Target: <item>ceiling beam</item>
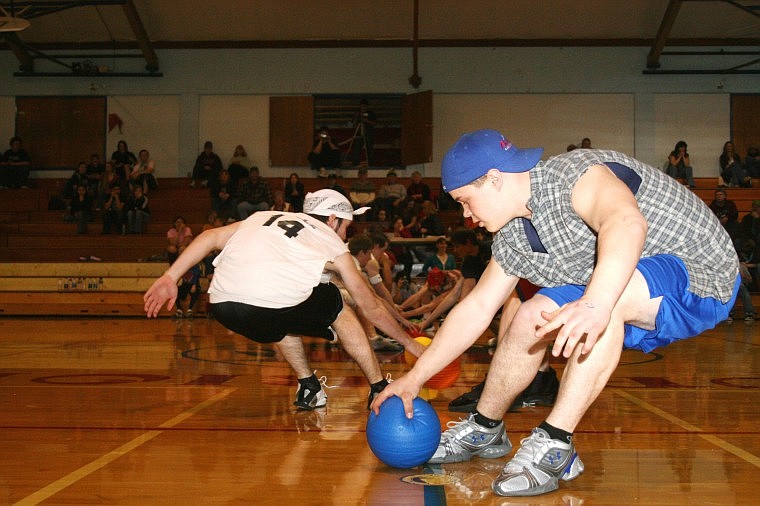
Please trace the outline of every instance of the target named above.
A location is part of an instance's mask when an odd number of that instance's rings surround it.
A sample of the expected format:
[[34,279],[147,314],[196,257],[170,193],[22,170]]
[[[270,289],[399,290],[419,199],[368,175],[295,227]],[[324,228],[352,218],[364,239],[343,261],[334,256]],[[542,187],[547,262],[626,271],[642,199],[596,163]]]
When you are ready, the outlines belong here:
[[647,57],[647,68],[652,69],[660,68],[659,59],[668,37],[671,31],[681,6],[682,0],[670,0],[662,20],[653,44]]
[[156,72],[159,68],[158,56],[153,48],[138,12],[132,0],[126,0],[122,6],[123,10],[133,32],[136,37],[138,44],[146,60],[146,70],[150,72]]
[[8,47],[15,56],[19,62],[19,70],[25,72],[31,72],[34,68],[34,59],[26,49],[16,33],[14,32],[2,32],[2,37]]

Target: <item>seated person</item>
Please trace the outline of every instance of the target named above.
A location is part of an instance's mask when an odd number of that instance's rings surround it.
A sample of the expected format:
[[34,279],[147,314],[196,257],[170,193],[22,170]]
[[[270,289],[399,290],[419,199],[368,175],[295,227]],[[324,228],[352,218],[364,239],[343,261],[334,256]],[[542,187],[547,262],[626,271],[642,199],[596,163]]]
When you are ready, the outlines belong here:
[[751,187],[751,177],[745,173],[740,157],[735,151],[734,145],[730,140],[724,143],[722,154],[719,156],[720,174],[724,184],[733,187]]
[[185,220],[183,216],[176,216],[173,227],[168,230],[166,235],[167,239],[167,243],[166,250],[169,263],[172,264],[191,242],[193,238],[192,230]]
[[10,149],[6,150],[0,159],[0,187],[17,188],[28,188],[29,181],[28,181],[30,169],[31,161],[29,154],[22,147],[22,138],[13,136],[10,140]]
[[451,270],[456,269],[456,260],[454,255],[448,253],[448,242],[445,237],[441,237],[436,240],[435,246],[436,250],[426,258],[421,271],[422,275],[427,275],[428,270],[432,268],[437,268],[441,270]]
[[687,143],[681,140],[676,143],[673,151],[670,154],[668,158],[668,165],[666,171],[667,174],[674,178],[685,180],[690,188],[694,188],[696,187],[693,176],[693,170],[690,164],[690,160],[687,148]]
[[234,196],[236,192],[231,179],[231,175],[227,169],[222,169],[217,179],[211,183],[209,191],[211,200],[211,208],[223,222],[233,221],[237,219],[237,207],[238,203]]
[[238,189],[237,202],[237,212],[239,219],[243,220],[252,214],[257,211],[265,211],[270,209],[274,202],[269,184],[264,178],[260,177],[258,167],[255,166],[250,169],[248,178],[241,181]]
[[247,152],[242,145],[237,145],[231,158],[228,165],[228,169],[232,183],[235,185],[242,179],[247,178],[249,173],[249,168],[254,165],[248,157]]
[[402,202],[406,200],[407,194],[406,189],[397,179],[396,171],[392,170],[386,174],[386,182],[379,188],[375,202],[376,209],[384,208],[390,214],[394,214],[400,211]]
[[315,139],[312,149],[307,156],[309,162],[312,170],[318,171],[319,177],[327,177],[329,169],[339,169],[341,166],[341,154],[340,149],[334,142],[326,126],[322,126],[319,131]]
[[143,194],[142,186],[135,186],[133,193],[127,201],[125,207],[128,229],[128,233],[139,234],[143,233],[145,224],[149,221],[150,215],[150,211],[148,205],[148,197]]
[[407,198],[414,202],[414,206],[417,211],[421,209],[423,202],[431,200],[431,192],[429,186],[422,181],[422,175],[418,170],[411,173],[411,182],[407,190]]
[[368,179],[368,172],[366,168],[360,168],[357,173],[357,178],[352,184],[350,189],[349,198],[354,208],[359,208],[365,206],[372,206],[376,198],[376,191],[374,183]]
[[124,223],[125,218],[124,213],[125,202],[122,198],[120,185],[118,184],[111,186],[109,196],[103,206],[103,212],[102,216],[103,222],[102,234],[110,234],[115,227],[116,233],[125,232]]
[[760,178],[760,153],[757,148],[753,147],[749,147],[747,153],[744,165],[745,174],[752,178]]

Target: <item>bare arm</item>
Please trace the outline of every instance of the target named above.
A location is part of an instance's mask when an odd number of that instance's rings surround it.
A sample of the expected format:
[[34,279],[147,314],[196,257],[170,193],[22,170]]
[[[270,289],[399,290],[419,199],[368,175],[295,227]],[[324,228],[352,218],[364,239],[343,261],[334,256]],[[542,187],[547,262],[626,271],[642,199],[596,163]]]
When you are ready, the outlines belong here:
[[144,309],[148,317],[154,317],[158,315],[165,302],[168,310],[173,307],[177,294],[177,282],[182,275],[203,259],[212,251],[221,250],[232,235],[238,228],[241,222],[237,222],[226,226],[210,229],[202,233],[193,241],[189,245],[177,259],[161,277],[156,280],[144,295]]
[[538,329],[536,335],[540,338],[560,327],[552,352],[556,356],[563,355],[568,358],[584,335],[586,336],[582,351],[588,354],[609,323],[611,313],[629,282],[640,258],[647,232],[647,224],[631,191],[605,165],[594,165],[580,179],[573,190],[572,197],[573,206],[577,214],[597,235],[597,262],[584,294],[580,299],[564,306],[551,314],[545,313],[547,323]]
[[387,309],[380,301],[369,287],[362,274],[358,271],[350,253],[346,252],[325,267],[336,272],[340,275],[344,285],[351,295],[357,305],[362,311],[365,316],[373,325],[381,330],[387,335],[402,344],[408,351],[416,356],[421,356],[425,348],[414,340],[405,332]]
[[499,265],[492,259],[476,286],[468,296],[453,308],[435,336],[432,343],[417,361],[411,371],[388,386],[376,398],[371,407],[377,414],[381,403],[395,394],[402,399],[407,417],[412,418],[413,413],[412,402],[425,382],[468,349],[488,327],[496,313],[516,286],[518,278],[507,275]]

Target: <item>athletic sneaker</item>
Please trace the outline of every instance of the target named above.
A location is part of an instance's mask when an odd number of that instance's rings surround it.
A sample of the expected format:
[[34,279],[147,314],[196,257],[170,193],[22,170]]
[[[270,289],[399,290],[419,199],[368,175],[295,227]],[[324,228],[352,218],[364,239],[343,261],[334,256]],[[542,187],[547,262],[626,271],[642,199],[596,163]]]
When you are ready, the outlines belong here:
[[370,410],[371,405],[375,398],[379,393],[383,391],[386,386],[393,381],[389,372],[386,377],[380,382],[375,386],[371,385],[369,394],[368,396],[367,409]]
[[437,464],[461,462],[470,460],[473,455],[485,458],[497,458],[507,455],[510,451],[512,446],[506,434],[503,422],[494,428],[487,428],[482,426],[474,421],[474,414],[470,414],[467,419],[456,422],[451,421],[446,425],[450,428],[442,433],[439,445],[435,453],[429,460],[428,464]]
[[178,318],[182,318],[183,316],[183,311],[179,309],[178,308],[175,312],[175,317]]
[[470,391],[463,394],[451,401],[448,406],[449,411],[471,413],[476,407],[480,397],[481,397],[485,382],[484,381],[472,387]]
[[510,411],[514,411],[524,407],[547,406],[553,406],[556,400],[559,388],[559,381],[557,377],[556,372],[553,368],[549,367],[546,371],[539,371],[531,383],[515,400],[509,408]]
[[531,496],[543,494],[557,489],[559,480],[569,481],[575,478],[584,471],[584,466],[577,454],[573,443],[551,439],[547,432],[539,428],[534,428],[532,434],[521,441],[521,446],[493,483],[492,488],[497,495],[506,496]]
[[375,351],[391,351],[396,352],[401,351],[404,349],[402,345],[390,338],[378,335],[370,339],[371,348]]
[[189,310],[186,310],[185,315],[186,318],[193,318],[193,311],[191,309],[187,309]]
[[[557,377],[556,372],[553,368],[549,367],[546,371],[539,371],[531,383],[513,402],[509,409],[511,412],[523,407],[548,406],[553,406],[557,396],[559,388],[559,381]],[[483,390],[485,381],[475,386],[469,391],[456,398],[449,403],[448,410],[455,412],[472,412],[476,407]]]
[[326,381],[326,377],[324,376],[319,379],[319,389],[313,389],[308,386],[304,387],[299,381],[296,395],[296,399],[294,403],[300,410],[311,410],[324,407],[326,405],[327,397],[323,387]]

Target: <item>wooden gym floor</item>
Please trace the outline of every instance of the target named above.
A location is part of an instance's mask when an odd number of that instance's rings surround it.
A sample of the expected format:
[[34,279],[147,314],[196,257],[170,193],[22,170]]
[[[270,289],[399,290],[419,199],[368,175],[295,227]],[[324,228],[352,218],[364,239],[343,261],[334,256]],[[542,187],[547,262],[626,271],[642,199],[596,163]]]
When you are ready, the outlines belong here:
[[[481,505],[652,505],[757,504],[756,480],[760,469],[760,352],[759,325],[738,321],[650,354],[624,351],[621,365],[576,432],[576,443],[587,472],[553,493],[533,498],[501,498],[493,495],[489,485],[505,461],[479,459],[459,464],[400,470],[386,468],[370,453],[365,437],[367,386],[357,367],[337,348],[306,338],[314,368],[332,384],[327,409],[297,414],[291,405],[296,386],[287,366],[266,345],[258,345],[228,332],[213,320],[114,318],[31,319],[3,317],[0,322],[0,504],[49,504],[192,505],[196,504]],[[487,347],[478,344],[463,358],[463,373],[450,389],[426,392],[444,424],[459,417],[445,410],[448,402],[483,378],[489,358]],[[547,415],[548,408],[526,408],[504,417],[514,445]],[[380,353],[384,369],[398,378],[406,368],[402,354]]]

